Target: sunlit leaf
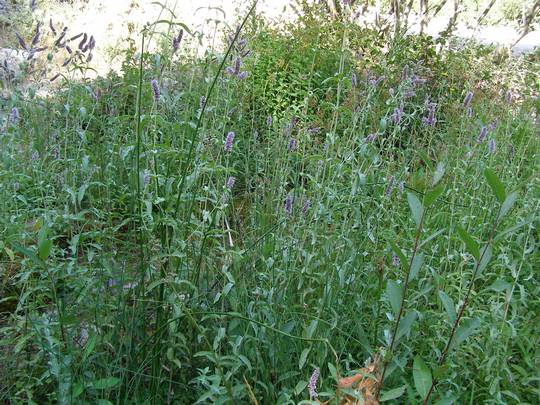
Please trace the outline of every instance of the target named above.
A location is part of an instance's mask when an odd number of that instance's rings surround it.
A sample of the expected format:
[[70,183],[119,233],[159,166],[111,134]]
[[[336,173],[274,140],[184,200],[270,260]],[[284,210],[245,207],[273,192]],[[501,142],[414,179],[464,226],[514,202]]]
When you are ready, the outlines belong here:
[[425,363],[420,356],[416,355],[414,359],[413,366],[413,377],[416,389],[419,394],[422,398],[425,398],[431,386],[432,382],[432,377],[431,372],[429,368]]
[[488,183],[497,199],[500,203],[504,202],[506,198],[506,194],[504,186],[494,172],[491,169],[487,168],[484,171],[484,175]]

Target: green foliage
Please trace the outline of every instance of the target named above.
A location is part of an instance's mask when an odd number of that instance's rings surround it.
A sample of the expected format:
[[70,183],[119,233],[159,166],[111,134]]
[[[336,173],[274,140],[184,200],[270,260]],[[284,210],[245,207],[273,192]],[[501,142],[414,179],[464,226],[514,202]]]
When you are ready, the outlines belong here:
[[[232,47],[207,52],[201,59],[172,53],[168,45],[155,53],[138,49],[140,38],[129,42],[121,72],[92,80],[66,81],[47,99],[17,92],[3,104],[0,140],[0,270],[0,400],[15,403],[251,403],[306,404],[309,378],[317,367],[319,400],[338,404],[337,381],[363,367],[368,358],[382,359],[372,378],[384,377],[380,400],[389,403],[419,403],[433,387],[432,403],[535,403],[538,397],[538,281],[539,142],[529,84],[531,67],[516,72],[516,62],[497,59],[492,50],[467,46],[458,53],[427,38],[410,37],[386,43],[377,33],[307,12],[294,26],[272,29],[257,18],[248,20]],[[478,131],[496,120],[487,137],[496,141],[495,151],[477,140]],[[434,125],[426,125],[427,100],[437,103]],[[473,89],[473,118],[462,106],[463,95]],[[509,104],[503,93],[510,86],[521,95]],[[228,132],[235,132],[230,152],[223,148]],[[234,70],[237,56],[247,76],[242,79]],[[251,54],[245,57],[239,43],[245,39]],[[156,78],[160,92],[157,100],[150,82]],[[15,106],[20,118],[10,117]]]

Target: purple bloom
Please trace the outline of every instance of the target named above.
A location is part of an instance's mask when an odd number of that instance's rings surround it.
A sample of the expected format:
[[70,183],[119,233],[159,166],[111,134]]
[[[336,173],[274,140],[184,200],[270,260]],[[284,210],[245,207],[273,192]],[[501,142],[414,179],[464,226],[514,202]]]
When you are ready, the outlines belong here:
[[317,384],[320,374],[320,370],[319,368],[315,368],[310,378],[308,383],[308,387],[310,398],[310,400],[313,400],[318,397],[317,388]]
[[489,124],[488,128],[492,131],[496,130],[498,123],[497,119],[494,120],[494,121]]
[[463,101],[463,106],[464,108],[468,108],[469,107],[472,100],[473,96],[474,95],[472,91],[468,91]]
[[472,118],[474,114],[472,107],[468,107],[467,110],[467,117]]
[[508,90],[506,94],[506,102],[510,104],[511,102],[512,104],[513,98],[513,94],[511,90]]
[[427,113],[428,113],[427,117],[423,117],[422,121],[425,126],[435,126],[435,125],[437,121],[435,117],[435,111],[437,104],[435,103],[427,103],[426,105]]
[[491,138],[488,142],[488,150],[490,154],[494,154],[496,151],[496,142],[494,138]]
[[230,190],[233,188],[236,180],[234,176],[229,176],[226,183],[226,187]]
[[353,87],[357,87],[357,77],[356,73],[353,72],[351,76],[351,82]]
[[232,131],[231,131],[227,134],[224,145],[225,152],[230,153],[232,152],[233,143],[235,135],[236,134]]
[[369,134],[365,139],[366,144],[367,143],[371,143],[372,142],[377,138],[378,134],[376,133],[371,133],[373,134]]
[[304,198],[303,202],[302,211],[304,215],[307,214],[307,213],[311,207],[311,201],[309,199],[305,198]]
[[293,197],[291,194],[288,194],[285,200],[284,207],[285,212],[288,216],[292,215],[294,198]]
[[20,116],[19,112],[17,107],[13,107],[11,111],[10,117],[11,121],[15,123],[19,120]]
[[394,253],[393,252],[392,259],[392,263],[394,267],[398,267],[400,264],[400,260],[398,256]]
[[400,183],[399,181],[398,188],[399,192],[401,195],[404,191],[405,187],[405,183],[406,182],[402,181]]
[[183,35],[183,30],[180,30],[178,36],[174,37],[172,42],[173,52],[172,52],[173,54],[176,53],[179,48]]
[[240,72],[237,76],[238,79],[243,80],[248,77],[248,72],[244,71],[242,72]]
[[160,94],[161,96],[159,85],[157,80],[155,79],[154,78],[151,82],[151,85],[153,93],[154,100],[155,102],[159,102],[160,100]]
[[203,109],[206,103],[206,98],[204,95],[200,97],[199,105],[201,110]]
[[402,118],[404,110],[404,106],[402,103],[399,108],[395,108],[391,118],[395,125],[399,124]]
[[395,178],[394,180],[394,176],[390,176],[387,181],[387,186],[385,190],[385,195],[389,197],[391,194],[393,189]]
[[479,143],[483,142],[486,136],[487,136],[488,128],[484,126],[481,129],[479,134],[477,138],[477,143]]
[[39,159],[39,155],[38,151],[34,151],[31,156],[31,160],[33,161],[37,161]]
[[145,169],[143,175],[143,182],[144,186],[147,186],[150,182],[150,171],[147,169]]
[[291,138],[289,141],[288,146],[288,151],[291,152],[295,151],[297,148],[297,140],[295,138]]
[[272,115],[268,115],[266,122],[267,126],[270,127],[272,126],[273,120],[273,119]]

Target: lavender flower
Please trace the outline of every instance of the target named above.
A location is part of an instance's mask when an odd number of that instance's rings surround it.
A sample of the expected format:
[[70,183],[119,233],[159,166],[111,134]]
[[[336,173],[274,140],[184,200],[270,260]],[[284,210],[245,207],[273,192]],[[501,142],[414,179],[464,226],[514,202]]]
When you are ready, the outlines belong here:
[[474,114],[474,112],[472,108],[473,107],[468,107],[467,110],[467,116],[468,118],[472,118]]
[[373,134],[369,134],[365,139],[366,144],[367,143],[371,143],[371,142],[375,141],[376,137],[377,139],[378,134],[376,133],[371,133]]
[[229,176],[226,183],[226,187],[230,190],[233,188],[236,180],[234,176]]
[[232,76],[234,76],[241,80],[246,78],[248,74],[247,72],[242,72],[241,70],[241,66],[242,62],[240,57],[236,57],[234,61],[234,65],[226,68],[225,72]]
[[351,82],[353,87],[357,87],[357,77],[356,73],[353,72],[351,76]]
[[272,126],[273,120],[273,119],[272,115],[268,115],[266,122],[267,126],[270,127]]
[[391,118],[395,125],[399,124],[403,116],[404,109],[404,105],[402,104],[401,103],[400,107],[394,109],[394,111],[391,117]]
[[489,127],[488,125],[489,130],[494,131],[496,130],[498,124],[498,120],[496,118],[494,121],[489,124]]
[[398,267],[400,264],[400,260],[398,256],[394,253],[393,252],[392,259],[392,263],[394,267]]
[[477,143],[479,143],[483,142],[487,135],[488,129],[487,127],[483,126],[481,129],[479,134],[477,138]]
[[20,117],[19,111],[17,107],[13,107],[11,111],[10,118],[13,123],[19,122],[18,121]]
[[203,109],[206,103],[206,98],[204,95],[200,97],[199,104],[201,110]]
[[313,400],[318,397],[317,388],[317,384],[320,374],[320,370],[319,368],[315,368],[310,378],[308,383],[308,387],[310,398],[310,400]]
[[243,80],[248,77],[248,72],[246,71],[242,71],[244,72],[240,72],[237,76],[238,79]]
[[231,153],[232,151],[233,143],[235,135],[236,134],[232,131],[229,131],[227,135],[225,140],[224,147],[226,153]]
[[406,182],[402,181],[400,183],[399,181],[398,188],[399,192],[401,195],[404,191],[405,187],[405,183]]
[[389,197],[390,197],[393,189],[395,178],[394,180],[394,176],[390,176],[387,181],[387,186],[385,190],[385,195]]
[[491,138],[488,142],[488,150],[490,154],[494,154],[496,151],[496,142],[494,138]]
[[422,121],[425,126],[431,126],[431,127],[435,126],[435,125],[437,121],[435,117],[435,111],[437,104],[435,103],[427,103],[426,105],[427,113],[428,113],[427,117],[423,117]]
[[183,35],[184,30],[180,30],[178,36],[174,37],[172,42],[173,54],[176,53],[179,48]]
[[291,152],[295,151],[297,148],[297,140],[294,138],[290,138],[288,145],[288,151]]
[[153,93],[154,100],[156,103],[160,101],[160,94],[161,96],[159,85],[157,80],[155,79],[154,78],[151,82],[151,85]]
[[33,161],[37,161],[39,158],[39,153],[38,151],[34,151],[31,156],[31,160]]
[[293,197],[291,194],[288,194],[285,200],[284,207],[285,212],[287,216],[288,216],[292,215],[294,198]]
[[143,182],[144,186],[148,186],[148,185],[150,182],[150,171],[147,169],[145,169],[143,173]]
[[311,207],[311,205],[312,205],[310,200],[306,198],[304,198],[302,207],[302,211],[305,216]]
[[468,108],[469,107],[473,97],[474,93],[472,91],[468,91],[463,101],[463,106],[464,108]]
[[508,90],[506,94],[506,102],[509,104],[511,104],[513,100],[513,94],[511,90]]

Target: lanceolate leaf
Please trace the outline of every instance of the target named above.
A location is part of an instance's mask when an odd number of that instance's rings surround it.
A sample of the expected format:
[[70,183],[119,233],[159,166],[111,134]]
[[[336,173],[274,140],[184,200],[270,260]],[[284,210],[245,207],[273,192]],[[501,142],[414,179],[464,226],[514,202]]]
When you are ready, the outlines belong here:
[[424,207],[430,207],[443,192],[444,191],[444,187],[442,184],[425,193],[423,203]]
[[400,387],[399,387],[382,393],[380,399],[381,402],[383,402],[398,398],[402,396],[405,391],[406,387],[405,385]]
[[465,244],[470,254],[472,254],[475,259],[479,261],[480,255],[479,246],[478,244],[473,238],[470,234],[458,225],[457,225],[456,229],[460,237]]
[[474,319],[470,319],[464,320],[457,330],[452,342],[451,347],[454,348],[458,346],[466,340],[470,336],[475,333],[476,330],[480,324],[480,320],[476,318]]
[[403,291],[402,286],[398,284],[393,280],[388,280],[387,285],[386,293],[389,300],[394,313],[397,317],[400,308]]
[[413,368],[413,376],[416,389],[419,394],[421,398],[425,398],[431,386],[432,382],[432,376],[431,372],[429,368],[421,358],[418,354],[414,359]]
[[499,202],[502,203],[506,200],[506,194],[504,186],[502,183],[492,170],[488,168],[484,169],[484,175],[488,183],[496,197]]
[[504,202],[501,207],[501,210],[499,215],[499,219],[503,218],[512,208],[517,198],[517,192],[514,192],[509,195],[508,195],[504,201]]
[[423,253],[418,253],[414,258],[412,262],[409,280],[410,281],[414,280],[418,274],[424,261],[424,257]]
[[443,291],[439,291],[438,293],[439,297],[448,316],[450,322],[453,323],[456,319],[456,315],[455,306],[453,300]]
[[407,197],[409,205],[411,210],[412,216],[418,228],[419,225],[420,227],[420,223],[422,216],[423,212],[423,208],[421,203],[419,199],[412,193],[407,193]]
[[478,267],[477,276],[481,275],[489,263],[492,257],[492,249],[490,245],[486,245],[482,250],[481,255],[481,259]]

